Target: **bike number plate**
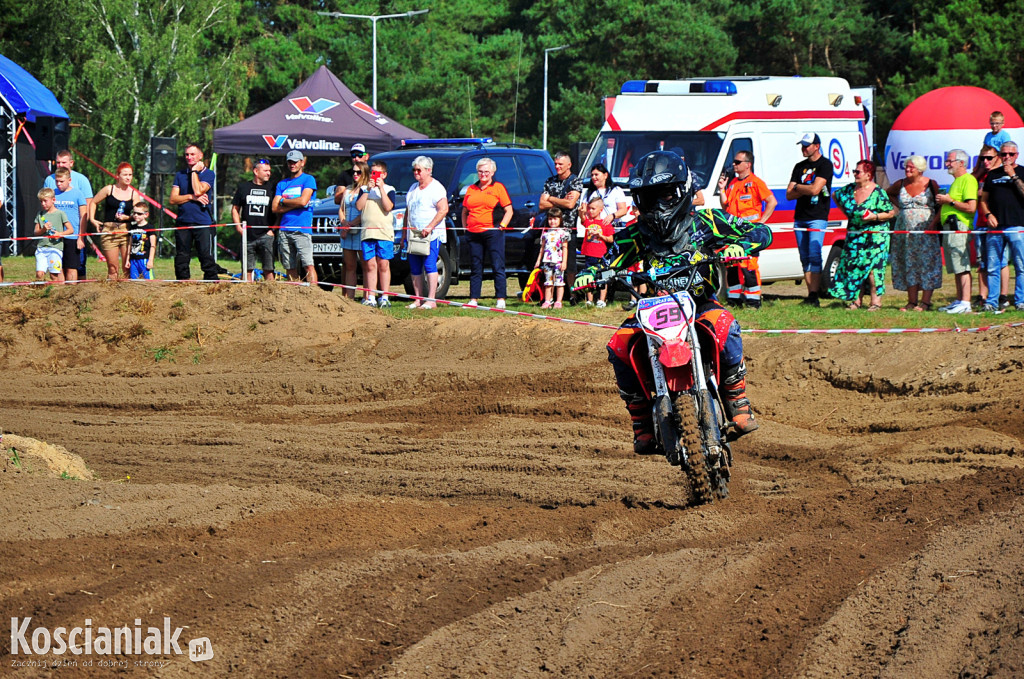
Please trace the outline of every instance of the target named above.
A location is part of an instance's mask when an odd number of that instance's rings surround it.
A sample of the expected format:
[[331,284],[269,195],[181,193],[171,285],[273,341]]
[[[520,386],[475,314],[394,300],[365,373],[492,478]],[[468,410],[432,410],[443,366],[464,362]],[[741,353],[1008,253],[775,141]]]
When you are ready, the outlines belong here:
[[682,337],[693,320],[695,315],[695,306],[691,296],[685,293],[677,293],[675,299],[671,296],[664,296],[643,299],[638,302],[637,319],[644,331],[665,340]]

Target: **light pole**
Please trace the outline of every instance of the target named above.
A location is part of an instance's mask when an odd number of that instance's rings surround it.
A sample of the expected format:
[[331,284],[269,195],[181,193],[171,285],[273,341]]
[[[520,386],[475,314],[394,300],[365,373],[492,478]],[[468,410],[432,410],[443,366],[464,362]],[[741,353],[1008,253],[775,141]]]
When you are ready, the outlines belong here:
[[549,53],[566,49],[570,45],[563,45],[556,47],[544,49],[544,76],[543,99],[543,131],[542,148],[547,151],[547,127],[548,91],[548,57]]
[[373,67],[373,88],[372,107],[377,111],[377,22],[382,19],[397,18],[408,18],[417,15],[425,14],[431,10],[427,9],[425,10],[416,10],[402,13],[385,15],[364,15],[335,12],[318,12],[319,15],[331,17],[338,17],[364,19],[368,19],[372,21],[372,45]]

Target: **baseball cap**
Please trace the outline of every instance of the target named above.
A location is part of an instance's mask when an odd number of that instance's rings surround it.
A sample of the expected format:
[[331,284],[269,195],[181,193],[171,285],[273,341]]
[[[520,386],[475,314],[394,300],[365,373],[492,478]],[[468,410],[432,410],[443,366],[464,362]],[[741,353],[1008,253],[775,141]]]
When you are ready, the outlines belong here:
[[286,161],[300,161],[304,159],[304,155],[300,151],[296,150],[290,150],[286,155]]
[[355,143],[357,144],[353,144],[350,150],[350,153],[354,154],[358,153],[358,155],[362,155],[366,154],[366,148],[364,144],[360,143]]
[[820,146],[821,142],[818,134],[814,133],[805,133],[799,141],[798,144],[805,147],[815,144]]

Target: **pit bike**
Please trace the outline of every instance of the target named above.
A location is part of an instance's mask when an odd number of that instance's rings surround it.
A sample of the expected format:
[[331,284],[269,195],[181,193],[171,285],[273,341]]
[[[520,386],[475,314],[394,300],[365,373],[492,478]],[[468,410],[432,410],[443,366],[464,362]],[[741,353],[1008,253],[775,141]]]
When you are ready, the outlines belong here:
[[[698,505],[728,497],[732,456],[730,442],[735,440],[734,426],[726,416],[718,387],[720,376],[718,339],[709,325],[697,319],[697,304],[691,291],[700,294],[699,287],[708,285],[710,267],[729,261],[694,252],[689,255],[689,263],[666,268],[652,267],[646,274],[609,270],[595,274],[595,283],[598,287],[618,281],[636,300],[636,322],[643,332],[643,339],[631,342],[628,362],[653,405],[653,418],[656,439],[670,464],[683,467]],[[635,287],[645,283],[658,296],[642,297]]]

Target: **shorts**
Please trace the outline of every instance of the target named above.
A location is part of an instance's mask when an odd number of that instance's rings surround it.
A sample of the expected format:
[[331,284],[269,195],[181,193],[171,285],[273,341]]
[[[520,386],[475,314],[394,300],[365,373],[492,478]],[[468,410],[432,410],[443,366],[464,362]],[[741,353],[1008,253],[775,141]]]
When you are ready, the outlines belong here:
[[78,246],[78,239],[77,236],[74,238],[64,238],[62,254],[63,261],[69,263],[63,268],[70,269],[77,269],[79,264],[80,252]]
[[372,259],[377,258],[384,260],[391,260],[394,256],[394,245],[393,241],[374,239],[366,239],[361,242],[363,257],[366,262]]
[[147,267],[148,259],[144,257],[140,258],[130,258],[129,279],[137,279],[152,280],[152,271]]
[[565,272],[561,270],[561,265],[553,263],[542,263],[541,268],[544,275],[544,287],[564,287],[565,283]]
[[585,256],[584,263],[586,267],[591,267],[598,266],[602,264],[602,258],[600,257]]
[[413,276],[417,276],[421,275],[425,272],[429,274],[438,272],[437,264],[439,255],[440,241],[439,239],[430,240],[430,252],[426,255],[418,255],[410,253],[408,257],[410,272]]
[[[129,246],[128,235],[125,230],[129,227],[122,225],[104,221],[100,235],[100,249],[104,251],[114,250]],[[108,233],[112,231],[125,231],[124,233],[114,234]]]
[[825,238],[825,230],[828,224],[826,220],[808,220],[804,221],[796,220],[794,224],[798,251],[803,271],[807,273],[820,273],[822,269],[822,250]]
[[[263,271],[268,271],[272,272],[274,268],[274,233],[271,231],[254,239],[247,239],[247,271],[252,271],[256,268],[262,268]],[[261,267],[256,266],[257,255],[259,258]]]
[[311,234],[297,231],[287,231],[281,230],[278,237],[281,264],[287,270],[296,270],[300,268],[313,266],[312,245],[312,239]]
[[44,271],[51,274],[60,274],[62,270],[62,251],[56,247],[48,246],[37,247],[35,254],[36,272]]
[[350,229],[347,236],[340,236],[340,243],[343,250],[350,250],[361,251],[361,237],[362,231],[361,227],[355,227]]
[[943,245],[944,259],[947,273],[954,274],[970,272],[970,262],[969,243],[971,236],[970,232],[963,231],[961,232],[943,234]]

